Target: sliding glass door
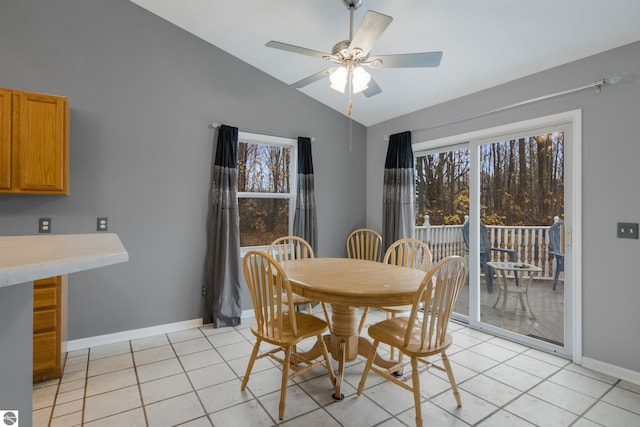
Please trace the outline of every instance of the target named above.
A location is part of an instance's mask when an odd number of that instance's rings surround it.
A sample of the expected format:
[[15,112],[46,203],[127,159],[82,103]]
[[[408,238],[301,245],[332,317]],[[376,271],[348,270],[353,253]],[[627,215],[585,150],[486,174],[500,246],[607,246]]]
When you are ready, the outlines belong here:
[[416,172],[416,236],[429,244],[435,261],[449,255],[464,255],[469,263],[469,279],[455,306],[453,318],[467,323],[472,327],[546,350],[579,358],[580,336],[579,288],[573,280],[577,257],[573,250],[575,239],[570,230],[579,230],[579,141],[574,140],[579,125],[579,115],[554,116],[443,140],[415,144]]
[[479,166],[478,174],[479,230],[477,246],[480,253],[479,304],[480,322],[518,334],[564,347],[564,275],[555,286],[553,280],[557,262],[548,234],[553,222],[564,220],[564,154],[565,132],[549,129],[478,144]]
[[[458,255],[465,256],[468,250],[461,239],[461,226],[468,216],[469,208],[469,187],[470,153],[467,143],[456,146],[449,146],[437,149],[427,150],[416,154],[416,237],[428,244],[431,250],[434,263],[449,255]],[[455,307],[455,315],[469,317],[469,293],[467,288],[460,294]]]

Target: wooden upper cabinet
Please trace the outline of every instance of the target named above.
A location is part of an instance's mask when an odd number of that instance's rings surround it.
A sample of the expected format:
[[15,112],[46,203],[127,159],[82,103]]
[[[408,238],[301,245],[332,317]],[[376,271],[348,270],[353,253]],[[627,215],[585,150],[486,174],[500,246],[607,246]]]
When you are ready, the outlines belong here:
[[[2,168],[0,175],[0,192],[39,194],[68,194],[68,160],[69,156],[68,129],[68,102],[66,97],[41,94],[14,90],[0,89],[0,100],[1,104],[0,117],[2,125],[0,151],[0,160]],[[6,97],[10,97],[10,102],[5,101]]]
[[5,191],[11,189],[11,135],[12,131],[11,126],[11,91],[4,89],[0,89],[0,191]]

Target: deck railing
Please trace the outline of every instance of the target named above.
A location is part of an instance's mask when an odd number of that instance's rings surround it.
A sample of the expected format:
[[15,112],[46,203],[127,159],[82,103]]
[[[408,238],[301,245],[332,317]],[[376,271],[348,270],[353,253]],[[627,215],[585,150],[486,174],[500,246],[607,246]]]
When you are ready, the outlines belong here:
[[[490,247],[513,249],[517,253],[517,261],[532,264],[542,268],[542,272],[538,275],[539,279],[553,279],[556,266],[554,257],[548,253],[550,249],[548,234],[549,226],[487,226]],[[425,225],[415,227],[416,238],[423,241],[429,245],[432,253],[434,263],[447,255],[455,255],[466,256],[465,247],[462,235],[462,225],[441,225],[437,226],[428,224],[428,217],[425,217]],[[492,252],[493,260],[497,260],[498,252]]]

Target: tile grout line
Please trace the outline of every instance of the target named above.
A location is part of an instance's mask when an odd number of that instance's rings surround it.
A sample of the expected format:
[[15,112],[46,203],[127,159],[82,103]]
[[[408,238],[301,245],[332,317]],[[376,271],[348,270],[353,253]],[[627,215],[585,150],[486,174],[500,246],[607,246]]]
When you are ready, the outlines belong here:
[[[269,417],[273,421],[275,426],[279,425],[279,420],[275,420],[274,418],[264,406],[258,397],[251,389],[247,382],[247,388],[248,388],[247,392],[251,394],[256,402]],[[226,359],[220,355],[222,359],[229,366],[236,376],[238,380],[242,381],[244,377],[247,373],[245,367],[244,372],[245,374],[241,377],[233,370]],[[246,342],[248,342],[252,347],[256,345],[253,343],[244,335],[237,330],[235,325],[234,330],[242,336]],[[275,364],[273,367],[268,369],[278,368]],[[218,351],[216,346],[213,347]],[[240,404],[246,403],[245,401]]]
[[142,383],[138,375],[138,367],[136,362],[134,353],[132,340],[129,340],[129,347],[133,364],[133,367],[136,379],[136,383],[140,399],[141,406],[146,426],[149,426],[148,415],[147,417],[146,405],[142,393]]
[[[213,423],[207,412],[206,408],[191,379],[189,376],[187,371],[174,346],[174,342],[170,338],[167,333],[166,335],[170,345],[181,368],[183,373],[186,377],[190,385],[193,392],[198,400],[209,423],[213,426]],[[213,344],[209,340],[199,326],[198,330],[211,346],[214,351],[219,354],[219,353]],[[199,418],[195,418],[191,420],[188,420],[181,424],[192,421]]]
[[[499,346],[503,349],[516,353],[505,360],[500,361],[473,351],[472,348],[488,342],[494,337],[490,337],[480,342],[473,344],[468,347],[463,347],[459,353],[463,351],[468,350],[475,354],[495,361],[498,364],[480,372],[476,371],[457,362],[455,363],[468,369],[476,373],[472,376],[459,383],[455,381],[459,389],[465,383],[482,375],[501,384],[510,387],[515,388],[501,381],[484,374],[497,366],[505,364],[508,361],[525,354],[530,348],[526,348],[518,352]],[[496,405],[492,402],[481,396],[479,396],[472,392],[468,391],[463,388],[462,390],[474,396],[495,406],[497,409],[488,414],[472,425],[477,425],[503,410],[523,420],[525,419],[505,409],[507,406],[523,396],[528,394],[530,390],[536,387],[564,368],[559,366],[558,369],[545,378],[539,377],[540,381],[538,383],[526,390],[515,389],[520,393],[517,396],[500,406]],[[429,398],[425,398],[425,402],[430,402],[465,423],[466,421],[442,407],[430,401],[435,398],[451,391],[447,389]],[[534,375],[528,372],[511,365],[505,365],[531,375]],[[542,362],[542,360],[536,359]]]
[[91,348],[87,348],[86,363],[84,383],[82,408],[81,421],[81,426],[84,426],[85,422],[85,413],[87,397],[88,382],[89,376],[89,370],[90,360]]
[[56,405],[56,403],[58,399],[59,391],[61,386],[63,373],[64,373],[64,369],[67,361],[67,356],[65,353],[65,359],[63,363],[62,364],[62,372],[57,384],[53,402],[52,401],[51,412],[48,418],[47,427],[51,427],[51,425],[53,421],[53,416]]
[[[205,416],[211,425],[213,426],[213,422],[203,402],[188,373],[179,357],[176,352],[176,356],[187,378],[194,392],[194,393],[203,409]],[[220,354],[216,347],[211,342],[206,334],[202,330],[199,326],[198,329],[203,336],[211,346],[214,351],[219,355],[222,360],[226,361]],[[170,343],[173,349],[173,342],[169,339]]]

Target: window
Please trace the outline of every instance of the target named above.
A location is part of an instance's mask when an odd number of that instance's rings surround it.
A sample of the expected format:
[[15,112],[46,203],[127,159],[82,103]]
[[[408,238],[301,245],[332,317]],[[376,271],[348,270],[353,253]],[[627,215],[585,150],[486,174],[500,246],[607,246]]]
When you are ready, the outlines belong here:
[[431,225],[441,225],[462,224],[466,215],[468,215],[468,186],[470,161],[468,148],[463,146],[455,146],[428,150],[416,154],[415,161],[416,193],[415,205],[416,213],[416,226]]
[[295,184],[297,166],[296,139],[291,139],[243,132],[239,132],[238,161],[238,192],[240,239],[240,247],[265,247],[278,237],[291,234],[293,225]]

